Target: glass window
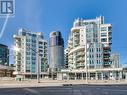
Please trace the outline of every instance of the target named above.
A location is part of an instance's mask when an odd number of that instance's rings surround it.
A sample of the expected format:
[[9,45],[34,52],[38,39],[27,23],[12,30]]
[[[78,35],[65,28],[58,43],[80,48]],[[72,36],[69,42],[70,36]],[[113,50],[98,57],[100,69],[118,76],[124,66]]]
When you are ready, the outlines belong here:
[[108,35],[105,33],[101,33],[101,37],[106,37]]
[[101,31],[107,31],[107,27],[101,27]]
[[108,31],[111,31],[112,27],[108,27]]
[[103,38],[102,37],[101,42],[107,42],[107,38]]

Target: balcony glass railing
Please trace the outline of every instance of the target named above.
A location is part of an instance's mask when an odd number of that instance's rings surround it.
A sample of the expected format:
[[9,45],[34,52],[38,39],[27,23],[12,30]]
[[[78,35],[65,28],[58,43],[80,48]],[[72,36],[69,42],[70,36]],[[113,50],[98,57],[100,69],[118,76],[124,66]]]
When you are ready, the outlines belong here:
[[82,58],[78,58],[77,61],[84,61],[86,59]]
[[84,50],[83,52],[79,53],[76,54],[78,55],[84,55],[84,52],[83,54]]

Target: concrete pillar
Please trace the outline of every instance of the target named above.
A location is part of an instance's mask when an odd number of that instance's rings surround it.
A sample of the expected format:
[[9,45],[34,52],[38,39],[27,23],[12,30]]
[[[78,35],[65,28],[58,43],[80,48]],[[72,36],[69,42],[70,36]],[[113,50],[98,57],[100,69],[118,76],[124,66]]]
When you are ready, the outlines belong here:
[[111,80],[113,80],[114,76],[113,71],[111,71],[111,77],[112,75]]
[[127,72],[125,72],[125,78],[127,81]]
[[77,78],[77,74],[75,72],[75,81]]
[[119,80],[123,79],[122,78],[122,71],[120,71],[119,74]]
[[112,80],[112,75],[113,77],[112,72],[113,71],[110,71],[109,74],[110,80]]
[[116,76],[116,71],[115,72],[114,70],[113,75],[115,81],[117,77]]
[[98,73],[96,71],[95,75],[95,79],[98,80]]
[[110,78],[110,70],[108,73],[108,81]]
[[68,73],[62,73],[62,80],[68,80]]
[[67,75],[67,80],[70,80],[70,77],[68,72]]
[[83,71],[82,74],[82,81],[84,79],[83,76]]
[[52,80],[54,80],[53,72],[52,71],[51,76]]
[[61,73],[62,79],[63,81],[63,73]]
[[115,80],[116,78],[116,76],[115,71],[112,71],[112,80]]
[[101,80],[103,80],[103,72],[101,72]]
[[86,77],[86,80],[88,80],[88,75],[89,74],[85,73]]
[[23,78],[23,80],[26,80],[26,77],[24,73]]
[[62,73],[57,73],[57,80],[62,80]]

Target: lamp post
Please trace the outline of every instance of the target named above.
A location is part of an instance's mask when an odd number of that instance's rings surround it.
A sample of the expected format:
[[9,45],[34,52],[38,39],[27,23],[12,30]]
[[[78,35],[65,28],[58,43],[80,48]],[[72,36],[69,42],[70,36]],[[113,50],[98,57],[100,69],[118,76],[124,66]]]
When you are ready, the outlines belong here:
[[[85,49],[86,49],[85,52],[86,57],[85,58],[85,62],[86,60],[85,64],[86,76],[86,83],[88,83],[88,70],[87,57],[87,53],[89,50],[92,44],[92,43],[87,44],[86,42]],[[88,48],[87,46],[88,44]]]
[[86,75],[86,83],[88,83],[88,78],[87,77],[88,77],[87,64],[87,46],[85,44],[85,50],[84,48],[85,54],[86,58],[85,56],[85,62],[86,60],[85,65]]
[[39,64],[40,66],[39,61],[40,61],[39,57],[40,59],[39,52],[40,51],[36,52],[38,56],[37,57],[38,62],[37,63],[37,83],[40,83],[40,69],[39,66],[40,68]]

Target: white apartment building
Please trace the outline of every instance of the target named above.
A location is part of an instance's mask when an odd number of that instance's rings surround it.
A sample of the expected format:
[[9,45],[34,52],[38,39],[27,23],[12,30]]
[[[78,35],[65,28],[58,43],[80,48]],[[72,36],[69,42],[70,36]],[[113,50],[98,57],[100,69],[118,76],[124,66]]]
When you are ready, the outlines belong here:
[[119,80],[127,78],[127,72],[126,68],[121,68],[117,65],[119,65],[119,56],[117,55],[116,54],[111,56],[111,52],[112,36],[112,25],[110,24],[104,23],[104,17],[101,16],[94,19],[89,19],[85,20],[81,19],[77,19],[75,20],[72,28],[71,27],[71,32],[69,37],[67,50],[68,56],[68,69],[62,69],[61,72],[58,72],[58,79],[61,80],[61,79],[64,80],[66,79],[71,80],[86,80],[86,83],[88,83],[88,80]]
[[74,22],[73,26],[71,30],[71,33],[69,37],[68,44],[68,62],[69,68],[74,69],[82,69],[86,67],[87,66],[89,68],[94,69],[110,67],[111,60],[110,59],[111,48],[112,30],[112,25],[110,24],[105,24],[104,21],[104,17],[101,16],[94,19],[82,20],[84,19],[76,19]]
[[38,67],[37,67],[39,63],[39,72],[41,77],[43,73],[47,71],[48,58],[47,55],[47,42],[48,41],[44,40],[43,34],[40,32],[38,32],[34,33],[25,29],[19,29],[18,32],[18,34],[13,35],[14,41],[14,47],[18,48],[20,50],[18,51],[14,51],[14,64],[16,68],[14,74],[17,77],[34,78],[36,78],[37,77]]

